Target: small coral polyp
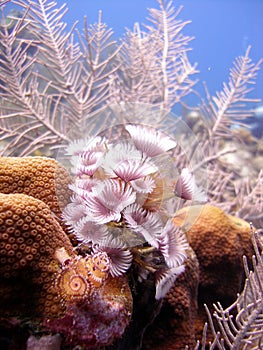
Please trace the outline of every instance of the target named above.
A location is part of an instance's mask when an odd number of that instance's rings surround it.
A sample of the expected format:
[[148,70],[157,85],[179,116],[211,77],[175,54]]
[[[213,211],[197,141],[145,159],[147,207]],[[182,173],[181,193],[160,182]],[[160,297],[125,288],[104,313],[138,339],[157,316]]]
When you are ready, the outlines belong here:
[[[126,273],[132,262],[132,258],[130,237],[142,245],[153,248],[155,259],[157,254],[161,262],[160,266],[151,266],[150,271],[155,271],[156,283],[156,299],[162,298],[174,282],[177,276],[184,270],[183,266],[187,255],[188,244],[185,237],[169,218],[166,212],[166,202],[177,196],[186,199],[205,199],[203,192],[197,188],[192,173],[184,168],[176,183],[176,178],[170,179],[166,172],[167,159],[175,172],[177,163],[173,157],[173,151],[176,146],[176,142],[173,138],[158,130],[144,125],[130,124],[119,125],[115,133],[105,133],[92,138],[86,141],[82,140],[71,144],[68,148],[68,154],[71,155],[72,171],[75,175],[75,181],[70,187],[74,194],[69,205],[65,209],[63,215],[64,219],[79,241],[89,245],[92,254],[106,253],[109,264],[109,274],[114,277]],[[101,267],[93,272],[92,278],[99,279],[102,272]]]

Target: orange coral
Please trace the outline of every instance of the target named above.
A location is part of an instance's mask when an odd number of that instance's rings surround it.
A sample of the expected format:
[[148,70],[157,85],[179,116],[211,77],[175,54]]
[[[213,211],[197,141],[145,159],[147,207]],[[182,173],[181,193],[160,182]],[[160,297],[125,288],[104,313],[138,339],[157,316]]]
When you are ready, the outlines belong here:
[[185,264],[185,272],[178,277],[173,287],[169,291],[163,301],[161,311],[154,321],[153,324],[148,327],[145,334],[143,347],[145,350],[149,349],[160,350],[177,350],[182,349],[187,345],[194,346],[195,342],[195,320],[197,312],[197,293],[199,278],[199,273],[198,262],[194,251],[190,248],[188,251],[188,258]]
[[44,157],[0,157],[0,192],[5,194],[12,193],[23,193],[41,200],[50,207],[53,213],[60,217],[61,211],[70,200],[70,191],[68,186],[71,181],[68,171],[59,163],[55,159]]
[[65,338],[70,344],[83,345],[86,349],[90,349],[109,344],[117,337],[121,336],[130,320],[132,307],[132,297],[126,277],[113,279],[108,276],[109,261],[106,253],[100,252],[93,255],[77,256],[69,239],[55,218],[48,206],[40,200],[24,194],[0,194],[0,272],[1,276],[0,285],[0,313],[2,317],[16,316],[21,318],[29,317],[31,321],[39,322],[52,332],[62,332]]
[[250,224],[241,219],[227,214],[219,208],[210,205],[206,205],[202,207],[199,206],[187,207],[179,211],[174,218],[175,225],[183,226],[188,215],[195,212],[200,212],[200,215],[187,232],[189,242],[196,254],[200,265],[200,288],[208,291],[208,295],[214,295],[215,298],[227,298],[231,299],[236,297],[236,292],[241,291],[244,280],[243,277],[243,255],[250,257],[253,253],[253,249],[250,232]]
[[[189,242],[196,254],[200,265],[200,281],[198,295],[199,309],[196,324],[196,331],[200,340],[204,322],[208,320],[203,307],[204,302],[209,306],[218,301],[225,307],[229,306],[236,298],[237,293],[242,290],[245,278],[243,264],[243,256],[246,255],[249,261],[253,253],[253,246],[251,241],[250,226],[247,222],[241,219],[227,214],[219,208],[209,205],[199,206],[186,207],[177,212],[174,220],[175,224],[186,228]],[[196,220],[190,227],[188,224],[194,216]]]
[[54,278],[60,271],[59,265],[54,256],[56,249],[63,247],[67,250],[68,254],[73,255],[73,248],[68,238],[58,223],[53,216],[49,207],[41,201],[30,196],[22,194],[0,194],[0,272],[1,276],[0,289],[0,312],[2,316],[10,314],[13,316],[18,315],[31,316],[56,315],[61,312],[61,302],[58,297],[56,288],[54,286]]

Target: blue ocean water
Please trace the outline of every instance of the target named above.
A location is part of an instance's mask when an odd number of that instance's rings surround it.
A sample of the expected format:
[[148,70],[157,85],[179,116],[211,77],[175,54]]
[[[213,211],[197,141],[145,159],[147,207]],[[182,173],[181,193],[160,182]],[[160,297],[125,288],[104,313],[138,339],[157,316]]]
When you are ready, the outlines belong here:
[[[184,33],[195,38],[191,44],[193,49],[189,54],[192,63],[197,62],[200,73],[199,76],[200,82],[206,81],[208,87],[211,94],[222,88],[222,82],[227,81],[229,72],[233,62],[237,56],[243,55],[248,45],[252,46],[250,55],[254,63],[263,56],[263,0],[177,0],[172,2],[177,10],[182,5],[183,9],[178,18],[184,20],[192,20],[192,23],[185,27]],[[69,0],[66,2],[69,10],[65,18],[68,23],[72,23],[76,20],[79,20],[79,27],[83,23],[82,19],[85,14],[90,24],[96,21],[99,10],[102,10],[103,19],[113,30],[117,38],[121,37],[125,31],[125,28],[132,28],[135,22],[146,23],[148,14],[147,8],[151,7],[155,8],[159,6],[157,0],[81,0]],[[263,99],[263,66],[262,70],[259,74],[255,88],[251,96]],[[66,1],[58,0],[58,4],[62,4]]]
[[[222,89],[222,83],[228,81],[229,71],[236,57],[244,54],[247,47],[251,44],[250,56],[255,63],[263,56],[263,0],[177,0],[172,3],[177,10],[182,4],[183,9],[178,18],[184,20],[192,20],[185,28],[183,33],[195,38],[191,43],[192,50],[189,54],[191,63],[197,62],[200,73],[198,74],[199,82],[196,89],[203,95],[203,83],[205,81],[211,95]],[[158,0],[77,0],[57,0],[59,7],[65,3],[68,9],[64,19],[70,27],[77,20],[80,30],[83,26],[83,17],[86,16],[89,24],[96,22],[99,10],[102,10],[103,21],[114,30],[114,35],[118,40],[125,32],[126,27],[132,29],[134,22],[147,23],[148,8],[159,8]],[[262,67],[253,91],[250,93],[250,97],[263,99],[263,67]],[[191,95],[191,100],[186,102],[192,105],[198,104],[198,99]],[[255,108],[263,104],[256,103]]]

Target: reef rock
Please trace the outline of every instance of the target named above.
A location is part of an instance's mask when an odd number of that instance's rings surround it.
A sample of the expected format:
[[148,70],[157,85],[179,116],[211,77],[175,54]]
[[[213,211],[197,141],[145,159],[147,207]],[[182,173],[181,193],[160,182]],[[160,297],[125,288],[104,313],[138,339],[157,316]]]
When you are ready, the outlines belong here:
[[64,335],[67,343],[82,346],[86,349],[97,349],[104,345],[109,345],[117,338],[121,337],[129,323],[131,318],[132,308],[132,298],[126,276],[122,276],[118,278],[109,277],[102,286],[93,292],[92,296],[88,302],[83,302],[72,304],[67,310],[65,316],[58,318],[52,318],[45,321],[45,326],[53,332],[58,332]]
[[27,349],[25,350],[60,350],[61,348],[61,339],[60,335],[56,334],[57,335],[45,335],[39,338],[31,335],[28,339],[27,342]]

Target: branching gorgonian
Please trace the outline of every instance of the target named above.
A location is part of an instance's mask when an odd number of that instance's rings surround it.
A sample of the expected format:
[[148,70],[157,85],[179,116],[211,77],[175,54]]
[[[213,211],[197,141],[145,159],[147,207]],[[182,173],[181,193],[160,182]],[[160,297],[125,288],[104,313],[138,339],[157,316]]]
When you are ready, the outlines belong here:
[[230,70],[229,79],[229,83],[223,83],[223,89],[215,94],[217,95],[211,97],[207,90],[207,102],[202,104],[201,111],[206,119],[209,133],[209,142],[214,141],[218,138],[233,136],[231,126],[243,126],[244,119],[253,116],[253,110],[248,108],[249,103],[259,102],[259,100],[248,97],[248,94],[253,88],[257,74],[263,61],[262,59],[255,63],[250,59],[249,55],[251,47],[248,47],[244,55],[236,58],[234,62],[233,66]]
[[99,121],[92,119],[92,115],[115,103],[126,102],[150,103],[156,106],[170,110],[174,104],[180,102],[181,98],[191,92],[192,86],[196,83],[189,78],[196,72],[195,67],[190,64],[187,56],[188,44],[191,39],[181,33],[187,23],[179,20],[172,4],[159,1],[159,10],[150,9],[150,22],[144,32],[140,32],[140,25],[135,25],[135,32],[128,31],[120,45],[112,39],[112,31],[102,21],[102,16],[100,11],[97,23],[88,26],[85,18],[83,31],[77,30],[75,25],[68,30],[63,18],[66,11],[65,4],[60,7],[54,2],[47,0],[10,0],[21,10],[5,15],[5,5],[1,7],[2,19],[0,29],[0,154],[9,155],[29,155],[35,152],[54,155],[54,149],[58,149],[78,137],[78,131],[84,128],[91,131]]
[[203,191],[199,189],[195,183],[193,176],[188,169],[183,169],[179,176],[172,178],[166,176],[165,167],[170,163],[175,169],[176,163],[172,152],[176,145],[176,141],[162,132],[153,128],[139,124],[125,124],[117,126],[116,137],[109,137],[112,133],[96,136],[86,141],[75,142],[68,147],[68,152],[71,156],[75,180],[70,187],[73,192],[72,201],[65,209],[63,216],[80,243],[85,243],[89,248],[92,255],[98,251],[104,252],[108,255],[110,263],[110,272],[112,276],[119,276],[128,270],[133,260],[133,254],[137,257],[134,261],[138,264],[139,276],[147,276],[143,270],[154,273],[156,284],[156,299],[162,298],[173,284],[177,276],[184,271],[184,263],[187,256],[188,243],[184,234],[173,222],[165,210],[165,203],[176,196],[186,199],[204,201],[206,197]]
[[189,43],[193,38],[183,35],[183,29],[189,22],[178,19],[178,16],[182,9],[182,6],[176,11],[171,2],[169,1],[158,0],[159,8],[153,9],[149,9],[149,23],[142,29],[140,25],[136,23],[133,30],[128,30],[124,38],[120,52],[117,57],[119,68],[113,76],[111,83],[111,103],[123,101],[126,103],[131,102],[150,103],[165,109],[169,110],[177,103],[181,102],[182,98],[190,93],[197,80],[191,77],[197,73],[196,65],[191,65],[188,58],[187,53],[190,50]]
[[4,6],[1,10],[2,19],[0,28],[0,136],[1,154],[10,155],[28,155],[40,150],[46,152],[58,148],[70,142],[76,132],[89,124],[90,114],[103,108],[107,102],[109,91],[108,76],[117,69],[110,64],[119,49],[111,38],[113,32],[103,23],[100,13],[98,23],[89,26],[85,24],[83,32],[75,35],[75,25],[68,32],[63,17],[66,11],[65,4],[60,7],[54,2],[46,0],[18,0],[13,2],[22,11],[12,12],[6,17]]

